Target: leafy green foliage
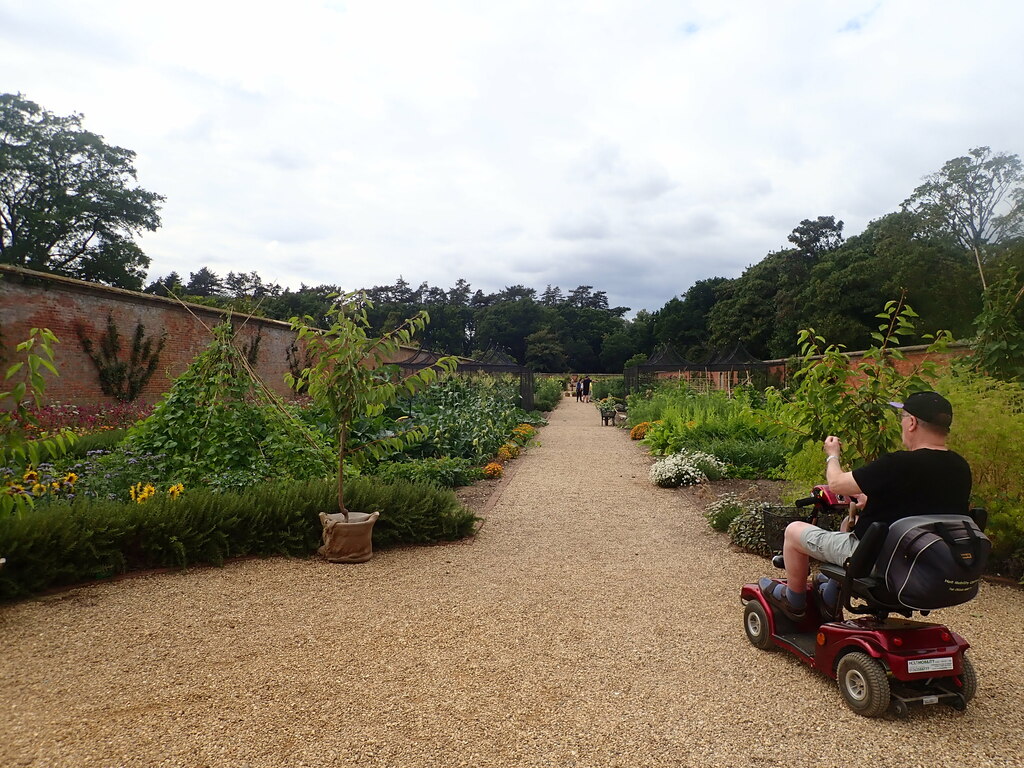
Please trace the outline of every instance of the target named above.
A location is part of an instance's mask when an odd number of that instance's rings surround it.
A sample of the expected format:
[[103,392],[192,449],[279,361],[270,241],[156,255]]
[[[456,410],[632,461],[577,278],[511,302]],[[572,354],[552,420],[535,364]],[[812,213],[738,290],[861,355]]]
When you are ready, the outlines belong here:
[[469,485],[483,478],[481,468],[468,459],[448,457],[435,457],[383,463],[372,469],[372,475],[384,481],[401,480],[411,482],[431,484],[440,487],[456,487]]
[[772,553],[765,539],[765,531],[763,513],[764,505],[760,505],[742,512],[734,517],[728,526],[727,531],[730,539],[733,544],[740,548],[758,555],[767,556]]
[[560,379],[549,377],[537,377],[535,380],[535,392],[534,403],[537,410],[543,412],[548,412],[552,410],[557,406],[561,399],[564,385]]
[[83,349],[97,368],[102,391],[106,394],[124,402],[135,401],[156,370],[167,338],[166,330],[158,339],[154,349],[154,338],[145,338],[145,327],[141,322],[137,324],[128,360],[122,360],[120,335],[112,315],[108,314],[106,331],[99,341],[99,348],[86,336],[83,327],[77,326],[76,331]]
[[109,429],[78,436],[67,452],[66,459],[81,459],[87,457],[89,453],[96,451],[110,451],[117,447],[127,437],[128,429]]
[[0,94],[0,218],[7,226],[0,226],[0,261],[36,270],[52,272],[136,290],[140,289],[149,260],[131,238],[143,230],[154,231],[161,225],[157,212],[163,197],[135,186],[134,152],[104,143],[101,136],[81,129],[82,115],[57,116],[17,94]]
[[241,352],[233,345],[234,334],[229,321],[213,329],[213,341],[177,379],[150,416],[130,430],[126,445],[136,452],[162,457],[165,480],[184,482],[187,486],[207,484],[232,473],[242,473],[249,481],[275,477],[302,479],[330,476],[332,463],[329,442],[322,437],[310,434],[291,413],[254,380]]
[[164,490],[178,479],[168,473],[166,457],[138,451],[119,446],[113,450],[98,448],[87,452],[84,457],[69,457],[54,463],[54,474],[74,473],[77,477],[75,492],[77,496],[116,501],[127,501],[130,497],[130,488],[137,484],[150,485]]
[[955,417],[949,440],[950,447],[963,455],[970,463],[974,480],[973,493],[974,503],[989,510],[988,534],[993,541],[992,568],[1008,571],[1019,578],[1024,576],[1024,483],[1021,470],[1024,465],[1024,385],[1016,382],[1005,382],[973,372],[953,369],[940,379],[935,385],[952,403]]
[[1001,379],[1008,380],[1024,381],[1024,321],[1022,317],[1024,290],[1017,273],[1011,270],[1007,275],[989,284],[984,296],[983,310],[976,319],[977,334],[972,344],[973,360],[979,370]]
[[[364,293],[356,292],[341,296],[328,313],[329,329],[322,330],[315,327],[313,318],[291,318],[300,343],[304,341],[314,363],[296,378],[286,373],[286,382],[298,391],[306,390],[315,401],[329,412],[336,429],[337,449],[338,507],[347,520],[348,512],[343,501],[344,468],[348,437],[357,418],[379,416],[402,395],[412,395],[454,371],[458,359],[444,356],[433,367],[425,368],[401,378],[383,366],[396,359],[401,348],[411,345],[416,334],[427,326],[429,318],[426,312],[417,313],[394,329],[374,339],[370,334],[367,310],[373,306]],[[404,450],[423,439],[426,430],[418,426],[403,433],[394,434],[360,446],[364,454],[378,457],[397,450]]]
[[[914,334],[913,318],[917,316],[913,309],[901,302],[891,301],[877,317],[883,321],[872,335],[875,343],[854,363],[839,345],[828,344],[811,329],[800,331],[801,356],[800,367],[793,376],[794,387],[787,402],[777,410],[785,426],[811,443],[819,445],[829,435],[839,436],[846,447],[847,460],[855,463],[868,462],[899,447],[900,433],[895,412],[887,402],[900,400],[911,392],[928,389],[936,376],[936,363],[929,359],[904,374],[895,363],[906,359],[896,347],[899,341]],[[926,351],[930,354],[944,352],[950,339],[948,334],[940,332]]]
[[[14,362],[6,369],[0,394],[0,463],[23,467],[38,464],[45,458],[55,458],[63,455],[75,441],[75,434],[65,429],[51,437],[40,439],[28,439],[25,427],[36,424],[34,414],[40,407],[45,389],[44,370],[58,376],[53,360],[53,345],[60,342],[49,329],[32,328],[28,339],[16,345],[16,352],[24,355],[24,360]],[[0,516],[13,512],[20,512],[32,507],[32,496],[20,493],[0,492]]]
[[410,455],[456,457],[482,463],[495,455],[519,423],[531,421],[529,415],[515,405],[518,382],[508,379],[458,377],[449,379],[419,394],[405,406],[405,412],[416,425],[425,430],[425,439],[416,449],[409,451]]
[[713,529],[720,532],[727,531],[733,520],[747,509],[737,493],[727,493],[720,496],[703,511],[703,515]]
[[600,400],[610,397],[620,400],[625,399],[625,384],[624,377],[620,376],[594,379],[591,388],[592,400]]

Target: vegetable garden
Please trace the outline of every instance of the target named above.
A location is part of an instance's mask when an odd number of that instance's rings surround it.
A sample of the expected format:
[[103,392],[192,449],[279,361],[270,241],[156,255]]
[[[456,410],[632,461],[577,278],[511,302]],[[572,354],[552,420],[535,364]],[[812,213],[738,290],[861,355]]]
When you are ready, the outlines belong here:
[[[519,408],[519,382],[510,378],[444,376],[445,370],[420,373],[421,386],[393,386],[410,380],[388,365],[360,371],[372,380],[366,387],[368,400],[351,417],[346,434],[340,438],[339,416],[321,396],[283,402],[259,384],[233,343],[230,322],[213,329],[211,342],[149,414],[120,405],[110,410],[39,405],[44,383],[38,375],[10,392],[20,405],[4,419],[0,477],[0,597],[9,598],[56,586],[148,568],[222,562],[227,558],[248,555],[309,555],[320,537],[319,512],[337,510],[341,486],[338,476],[339,439],[345,439],[344,506],[381,514],[372,536],[375,545],[422,544],[462,538],[472,533],[479,519],[459,502],[451,488],[499,476],[503,465],[531,443],[543,416]],[[52,367],[51,337],[41,337],[42,343],[20,348],[31,371]],[[550,384],[540,382],[536,400],[540,407],[554,407]],[[392,387],[392,397],[380,398],[381,387]],[[12,364],[8,380],[20,370]]]

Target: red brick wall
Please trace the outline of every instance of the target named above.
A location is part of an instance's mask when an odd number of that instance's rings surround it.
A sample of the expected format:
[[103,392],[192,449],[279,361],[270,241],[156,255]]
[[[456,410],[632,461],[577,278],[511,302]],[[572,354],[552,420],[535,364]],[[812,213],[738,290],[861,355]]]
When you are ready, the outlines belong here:
[[[166,330],[167,339],[157,368],[139,400],[151,404],[169,389],[170,384],[209,343],[211,336],[208,329],[222,322],[225,315],[214,309],[197,305],[184,306],[175,300],[103,286],[96,284],[0,265],[0,351],[7,363],[17,360],[16,345],[27,338],[31,327],[48,328],[61,340],[54,351],[59,378],[47,372],[46,403],[63,402],[83,405],[115,402],[101,392],[97,368],[83,349],[75,330],[79,323],[95,346],[106,333],[108,312],[113,318],[121,338],[122,359],[127,359],[138,323],[144,324],[146,337],[158,337]],[[289,394],[282,377],[288,370],[286,354],[296,336],[287,323],[234,314],[237,343],[250,345],[257,335],[262,335],[255,371],[271,389],[282,395]]]
[[[906,374],[918,367],[924,362],[931,361],[941,366],[946,365],[951,359],[970,353],[970,347],[965,342],[956,342],[950,345],[947,353],[943,355],[927,354],[927,345],[921,345],[902,347],[897,348],[904,354],[904,359],[894,361],[895,368],[901,373]],[[787,360],[772,360],[767,362],[770,375],[781,383],[785,382],[787,375]],[[851,368],[855,365],[863,355],[863,351],[848,352]]]

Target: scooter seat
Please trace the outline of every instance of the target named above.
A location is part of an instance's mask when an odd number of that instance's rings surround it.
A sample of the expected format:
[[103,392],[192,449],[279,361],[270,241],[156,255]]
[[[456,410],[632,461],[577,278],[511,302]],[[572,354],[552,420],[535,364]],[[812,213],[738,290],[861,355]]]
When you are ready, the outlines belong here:
[[[889,613],[896,613],[909,618],[916,612],[927,615],[929,610],[916,611],[899,603],[886,587],[884,579],[875,574],[876,564],[886,540],[888,528],[884,523],[876,522],[871,524],[855,550],[842,567],[828,562],[821,564],[820,571],[830,578],[839,581],[842,586],[841,600],[844,608],[852,613],[869,614],[882,618]],[[970,515],[982,530],[987,522],[987,512],[983,509],[978,508],[970,510]],[[864,605],[855,607],[852,603],[853,597],[863,601]]]

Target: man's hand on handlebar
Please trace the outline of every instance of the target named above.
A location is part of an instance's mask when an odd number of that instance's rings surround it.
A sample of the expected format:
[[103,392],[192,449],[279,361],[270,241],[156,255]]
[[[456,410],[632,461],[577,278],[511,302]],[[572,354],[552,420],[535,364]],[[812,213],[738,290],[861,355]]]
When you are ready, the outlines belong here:
[[866,494],[859,494],[850,496],[850,502],[847,517],[840,523],[840,532],[852,532],[856,524],[859,512],[862,511],[867,500]]

